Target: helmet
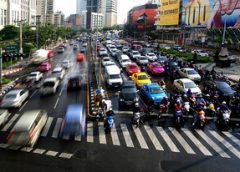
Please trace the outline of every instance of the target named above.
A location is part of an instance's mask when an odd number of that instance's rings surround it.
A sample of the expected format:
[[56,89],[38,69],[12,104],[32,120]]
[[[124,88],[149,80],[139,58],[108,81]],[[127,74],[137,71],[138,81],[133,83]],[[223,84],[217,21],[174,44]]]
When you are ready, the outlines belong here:
[[96,94],[101,94],[101,90],[99,89],[97,89],[96,92]]
[[223,101],[222,104],[225,105],[226,105],[226,101]]
[[139,103],[137,102],[136,101],[134,105],[136,106],[134,107],[139,107]]
[[207,97],[210,97],[210,95],[208,94],[204,95]]
[[202,110],[198,112],[198,115],[204,115],[204,111]]
[[186,94],[182,94],[184,95],[182,96],[186,98],[188,96]]
[[215,104],[211,103],[209,105],[209,109],[213,111],[215,110],[214,105]]

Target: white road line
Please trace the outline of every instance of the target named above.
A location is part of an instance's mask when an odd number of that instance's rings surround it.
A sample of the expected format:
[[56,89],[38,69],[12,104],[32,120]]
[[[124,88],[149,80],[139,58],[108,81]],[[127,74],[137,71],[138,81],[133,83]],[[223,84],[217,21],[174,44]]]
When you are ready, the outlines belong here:
[[167,134],[163,129],[162,127],[156,127],[158,131],[168,146],[172,152],[180,152],[176,146]]
[[56,102],[54,106],[54,108],[55,110],[59,101],[59,97],[58,97]]
[[156,150],[160,150],[163,151],[164,150],[162,146],[154,133],[150,127],[151,126],[145,125],[144,124],[145,131],[146,131],[154,146]]
[[233,135],[228,132],[222,132],[230,139],[240,147],[240,140]]
[[20,111],[23,109],[28,102],[27,100],[21,107],[19,110]]
[[53,120],[53,117],[48,117],[47,123],[45,125],[43,130],[41,134],[41,136],[47,136],[47,134],[50,128],[51,124]]
[[35,90],[30,97],[30,99],[36,94],[37,90]]
[[0,143],[0,148],[6,148],[10,145],[9,144]]
[[69,140],[70,136],[69,134],[64,134],[62,138],[64,140]]
[[21,151],[28,152],[32,151],[34,149],[31,147],[23,147],[21,150]]
[[222,144],[230,151],[236,156],[240,159],[240,152],[232,145],[228,142],[221,136],[215,131],[211,130],[210,132],[209,130],[210,134],[211,134]]
[[126,143],[127,147],[134,147],[132,140],[127,128],[126,124],[120,124],[121,129],[124,137],[124,139]]
[[221,157],[228,158],[229,158],[231,157],[214,142],[201,130],[194,130],[211,146]]
[[137,138],[141,148],[144,149],[149,149],[147,144],[138,126],[137,128],[133,127],[133,129],[133,130]]
[[47,150],[43,149],[36,149],[32,152],[38,154],[42,154]]
[[94,142],[93,133],[93,122],[88,122],[87,125],[87,142],[89,142],[93,143]]
[[19,146],[17,146],[14,145],[9,147],[7,148],[13,150],[17,150],[21,147]]
[[4,127],[2,130],[3,131],[7,131],[12,124],[19,116],[19,114],[15,114],[10,120]]
[[99,140],[100,144],[106,144],[106,137],[104,128],[103,124],[104,126],[103,122],[99,122],[98,124],[99,134]]
[[59,95],[60,97],[63,91],[64,87],[62,87],[61,91],[60,91]]
[[114,123],[111,130],[111,134],[113,145],[121,146],[120,145],[120,143],[117,132],[115,125],[115,123]]
[[66,153],[61,153],[59,156],[59,157],[69,159],[72,157],[72,154]]
[[57,138],[58,136],[59,130],[61,126],[61,124],[63,120],[62,118],[58,118],[54,128],[52,136],[53,138]]
[[174,128],[170,127],[168,127],[169,129],[176,138],[178,141],[182,146],[188,154],[196,154],[186,141],[184,139],[180,133]]
[[44,154],[50,156],[54,156],[54,157],[59,153],[55,151],[48,151]]
[[81,135],[76,135],[78,136],[75,136],[74,140],[77,141],[81,141],[82,137],[81,139]]
[[187,136],[196,146],[205,156],[212,156],[212,155],[204,145],[191,133],[188,129],[184,128],[181,129]]

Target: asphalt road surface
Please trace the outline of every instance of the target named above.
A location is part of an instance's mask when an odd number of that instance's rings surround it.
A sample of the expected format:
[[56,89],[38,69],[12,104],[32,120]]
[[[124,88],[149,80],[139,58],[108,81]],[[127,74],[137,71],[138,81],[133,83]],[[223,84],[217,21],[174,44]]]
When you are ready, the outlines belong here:
[[[213,121],[209,121],[204,131],[200,130],[193,130],[191,126],[192,118],[186,118],[185,125],[182,129],[177,130],[173,127],[171,114],[158,121],[153,118],[146,121],[144,125],[137,129],[131,125],[131,114],[129,109],[118,109],[118,97],[114,91],[108,90],[108,95],[113,102],[114,110],[117,112],[114,118],[115,124],[110,134],[105,134],[102,121],[87,121],[87,131],[86,136],[82,138],[74,137],[68,137],[61,140],[58,136],[61,122],[65,114],[66,109],[69,104],[83,104],[87,113],[88,109],[88,98],[89,94],[88,89],[88,61],[90,58],[90,53],[88,49],[86,60],[81,63],[75,62],[75,53],[70,45],[63,54],[56,54],[52,62],[53,66],[60,64],[63,59],[72,59],[73,65],[68,71],[61,83],[61,87],[55,95],[44,97],[40,97],[38,89],[32,92],[28,100],[24,103],[22,107],[16,110],[11,110],[11,115],[5,125],[0,128],[0,172],[11,171],[60,171],[68,172],[71,171],[85,171],[89,172],[102,171],[122,171],[147,171],[145,172],[171,171],[240,171],[240,142],[237,130],[222,132],[217,130],[214,125]],[[49,117],[40,138],[34,148],[9,147],[4,141],[7,135],[15,124],[18,118],[26,111],[33,109],[43,109],[47,110]],[[67,92],[67,77],[77,74],[83,76],[83,88],[79,91]],[[52,73],[48,72],[45,77],[49,76]],[[125,75],[124,79],[129,79]]]

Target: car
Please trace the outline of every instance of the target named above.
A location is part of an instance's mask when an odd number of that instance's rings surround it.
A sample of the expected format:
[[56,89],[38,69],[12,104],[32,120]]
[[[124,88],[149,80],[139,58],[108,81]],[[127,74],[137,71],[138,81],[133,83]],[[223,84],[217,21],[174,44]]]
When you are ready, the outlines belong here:
[[71,90],[80,89],[82,85],[81,83],[82,77],[80,76],[73,76],[68,79],[67,90]]
[[6,109],[0,109],[0,127],[4,125],[6,122],[10,114],[8,110]]
[[52,67],[50,63],[46,62],[43,62],[37,69],[38,71],[43,72],[49,71],[51,68]]
[[50,78],[46,78],[43,83],[41,87],[39,93],[40,91],[41,96],[43,96],[51,94],[55,94],[57,91],[59,87],[60,83],[59,79],[56,77],[48,77]]
[[184,94],[187,93],[188,89],[190,89],[193,94],[198,95],[202,93],[200,89],[192,80],[185,78],[180,78],[182,79],[178,79],[174,80],[173,84],[174,90],[178,91]]
[[7,137],[6,141],[8,145],[13,146],[19,146],[23,147],[25,146],[30,147],[34,147],[34,146],[37,142],[40,135],[47,121],[48,117],[48,115],[46,111],[42,110],[31,110],[24,112],[24,114],[20,117],[15,125]]
[[127,53],[129,50],[129,48],[127,47],[123,47],[122,50],[123,53]]
[[185,78],[191,79],[191,80],[199,82],[201,80],[201,76],[192,68],[182,68],[178,70],[178,73],[180,77]]
[[165,71],[164,67],[159,63],[157,62],[151,62],[147,64],[147,68],[149,72],[153,75],[156,75],[164,73]]
[[85,57],[86,56],[82,53],[78,53],[80,54],[77,54],[76,59],[77,62],[81,62],[84,61]]
[[146,56],[147,57],[149,61],[153,61],[157,60],[157,56],[153,53],[147,53]]
[[80,49],[80,53],[85,53],[86,52],[86,48],[85,47],[81,47]]
[[169,59],[165,56],[159,56],[156,61],[159,62],[163,64],[167,62],[168,60]]
[[150,52],[150,50],[146,48],[144,48],[139,51],[142,56],[146,56],[146,54]]
[[129,63],[131,64],[127,64],[125,69],[127,74],[130,75],[132,75],[133,74],[141,71],[141,68],[135,63]]
[[71,61],[69,60],[63,60],[62,65],[61,66],[66,69],[70,68],[71,66]]
[[206,56],[208,57],[209,56],[208,53],[202,50],[193,50],[192,53],[193,54],[197,53],[196,54],[203,57]]
[[64,51],[64,47],[58,47],[57,53],[58,52],[59,53],[63,53]]
[[73,50],[77,50],[79,48],[78,44],[74,44],[73,46]]
[[166,92],[156,83],[149,83],[151,84],[146,84],[142,85],[141,89],[140,90],[141,96],[143,97],[144,101],[149,102],[153,100],[155,105],[156,104],[161,103],[162,99],[167,96]]
[[87,47],[87,42],[83,42],[82,45],[83,47]]
[[112,49],[111,49],[110,53],[112,57],[115,57],[118,50],[119,49],[114,48]]
[[35,81],[39,81],[43,78],[43,74],[41,72],[37,71],[36,72],[32,72],[28,75],[26,80],[29,81],[34,80]]
[[120,60],[120,66],[123,68],[125,68],[127,64],[131,64],[132,63],[130,59],[128,58],[124,58]]
[[137,64],[140,65],[144,65],[148,64],[149,61],[147,57],[143,56],[139,56],[137,59]]
[[129,55],[132,60],[138,60],[136,59],[142,55],[137,51],[132,51],[128,53],[130,54]]
[[1,108],[16,108],[21,107],[21,106],[27,99],[29,95],[29,91],[25,89],[15,89],[10,91],[6,94],[5,94],[1,102]]
[[179,67],[177,62],[173,61],[167,61],[165,66],[165,70],[169,71],[168,72],[168,73],[172,71],[174,69],[178,70],[179,69],[181,68]]
[[99,52],[98,52],[100,57],[103,55],[108,54],[107,50],[104,48],[100,48]]
[[107,64],[112,62],[113,61],[109,58],[111,57],[103,57],[101,61],[103,67],[104,66]]
[[59,79],[63,79],[65,74],[65,69],[63,67],[57,66],[59,67],[55,67],[52,72],[52,76],[55,77],[57,77]]
[[119,92],[119,107],[123,106],[124,105],[133,105],[134,103],[138,98],[137,89],[135,83],[132,81],[124,81],[122,86]]
[[140,87],[144,84],[148,84],[151,83],[150,77],[144,72],[137,72],[139,73],[132,74],[132,76],[130,77],[134,82],[136,84],[137,88],[142,88]]
[[116,66],[115,62],[111,61],[110,61],[104,65],[106,66],[104,67],[111,66]]

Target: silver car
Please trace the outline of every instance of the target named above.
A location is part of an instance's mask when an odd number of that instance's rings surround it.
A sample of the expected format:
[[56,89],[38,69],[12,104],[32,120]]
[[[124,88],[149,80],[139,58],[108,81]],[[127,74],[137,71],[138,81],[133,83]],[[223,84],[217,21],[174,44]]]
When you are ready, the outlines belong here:
[[9,116],[9,113],[7,109],[0,109],[0,126],[4,125],[6,122]]
[[16,90],[12,90],[7,93],[3,98],[1,103],[1,107],[6,108],[15,108],[20,107],[23,103],[27,99],[29,95],[29,91],[24,89],[14,89]]

